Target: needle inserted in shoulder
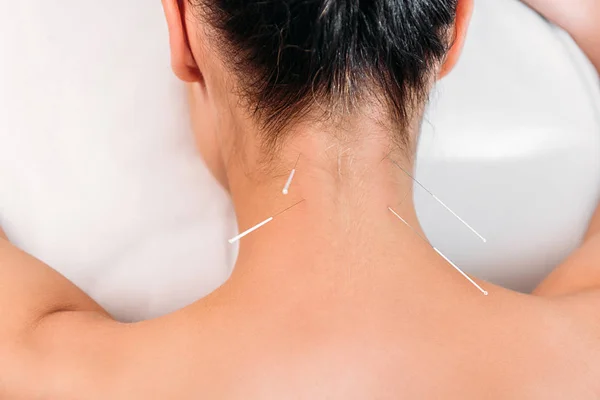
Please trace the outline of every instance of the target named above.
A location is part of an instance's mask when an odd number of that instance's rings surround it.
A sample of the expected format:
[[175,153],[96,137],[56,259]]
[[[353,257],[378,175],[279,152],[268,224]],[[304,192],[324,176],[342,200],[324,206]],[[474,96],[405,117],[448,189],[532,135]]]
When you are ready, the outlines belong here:
[[425,242],[439,255],[455,269],[465,278],[481,292],[486,296],[490,294],[479,285],[463,271],[455,264],[450,260],[439,250],[435,247],[429,243],[429,241],[412,226],[403,218],[395,211],[390,207],[388,207],[389,211],[392,213],[408,227],[420,238]]

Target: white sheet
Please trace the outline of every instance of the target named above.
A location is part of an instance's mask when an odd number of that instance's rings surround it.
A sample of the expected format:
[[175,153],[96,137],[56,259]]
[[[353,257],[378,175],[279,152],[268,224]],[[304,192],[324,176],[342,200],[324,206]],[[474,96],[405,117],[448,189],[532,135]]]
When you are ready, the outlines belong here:
[[[142,0],[83,1],[79,0],[0,0],[0,220],[12,240],[68,277],[123,321],[154,317],[182,307],[212,291],[227,278],[234,260],[226,239],[234,234],[234,218],[226,196],[207,172],[193,147],[182,85],[172,77],[169,67],[167,35],[159,3]],[[533,14],[512,0],[480,0],[464,61],[440,89],[437,106],[428,118],[435,131],[426,127],[419,155],[418,177],[491,239],[485,247],[417,193],[419,216],[433,242],[468,270],[515,288],[527,289],[574,246],[598,197],[599,165],[598,125],[592,105],[596,99],[589,67],[578,55],[576,61],[556,35]]]
[[558,264],[579,245],[600,196],[600,86],[594,69],[569,37],[515,0],[482,0],[477,2],[473,22],[464,55],[457,69],[440,84],[432,100],[432,106],[423,129],[418,156],[417,177],[489,241],[484,244],[420,189],[416,191],[417,212],[423,227],[431,241],[457,264],[470,273],[507,287],[526,292],[531,290]]
[[0,0],[0,208],[6,233],[20,246],[53,266],[90,294],[118,318],[127,320],[145,318],[165,313],[191,302],[215,289],[226,279],[233,263],[226,238],[234,233],[233,215],[227,198],[210,176],[195,151],[189,127],[184,89],[170,71],[166,29],[161,12],[160,2],[108,0],[12,1]]

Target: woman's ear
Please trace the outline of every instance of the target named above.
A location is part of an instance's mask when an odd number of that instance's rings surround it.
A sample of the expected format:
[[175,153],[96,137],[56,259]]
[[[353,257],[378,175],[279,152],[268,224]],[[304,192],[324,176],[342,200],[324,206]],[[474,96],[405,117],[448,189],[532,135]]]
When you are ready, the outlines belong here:
[[457,0],[456,18],[452,40],[452,45],[439,72],[438,79],[441,79],[449,74],[453,70],[459,59],[463,49],[472,15],[474,4],[473,0]]
[[201,80],[201,73],[190,48],[185,22],[185,9],[181,5],[181,0],[162,0],[162,3],[167,21],[170,39],[171,57],[171,62],[174,73],[182,80],[186,82],[196,82]]

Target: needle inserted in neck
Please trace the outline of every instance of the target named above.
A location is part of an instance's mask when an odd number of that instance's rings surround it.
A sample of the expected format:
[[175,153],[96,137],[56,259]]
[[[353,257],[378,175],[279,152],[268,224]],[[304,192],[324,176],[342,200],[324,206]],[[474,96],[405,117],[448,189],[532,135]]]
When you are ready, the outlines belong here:
[[455,264],[450,260],[439,250],[435,247],[431,245],[427,239],[422,235],[403,218],[396,212],[390,207],[388,207],[389,211],[391,212],[400,220],[414,232],[419,237],[424,241],[439,255],[454,268],[475,287],[486,296],[490,294],[479,285],[471,278],[465,273]]
[[301,154],[300,153],[294,167],[291,172],[285,185],[282,191],[283,194],[286,195],[289,193],[289,189],[291,185],[294,178],[296,172],[296,168],[300,158]]
[[229,239],[229,243],[232,244],[238,241],[253,232],[259,229],[267,224],[271,222],[277,217],[294,207],[305,201],[305,199],[302,200],[287,208],[270,217],[256,225],[243,232],[231,239]]
[[238,241],[244,237],[257,230],[267,224],[273,221],[274,217],[269,217],[269,218],[249,229],[241,233],[228,241],[230,242],[228,243],[232,244]]
[[393,160],[391,160],[394,164],[423,189],[437,202],[449,212],[456,218],[466,227],[477,236],[481,239],[484,244],[487,240],[448,206],[440,199],[433,193],[422,184],[411,174],[396,162]]

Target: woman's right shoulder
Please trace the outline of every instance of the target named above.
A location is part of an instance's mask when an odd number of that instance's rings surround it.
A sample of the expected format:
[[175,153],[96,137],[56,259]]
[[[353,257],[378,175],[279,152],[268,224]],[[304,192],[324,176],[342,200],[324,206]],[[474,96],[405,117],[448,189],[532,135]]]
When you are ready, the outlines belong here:
[[600,290],[589,290],[578,293],[565,295],[557,297],[547,298],[547,311],[541,333],[545,338],[545,351],[555,359],[549,359],[556,372],[557,384],[572,391],[578,391],[570,398],[585,399],[600,399]]

